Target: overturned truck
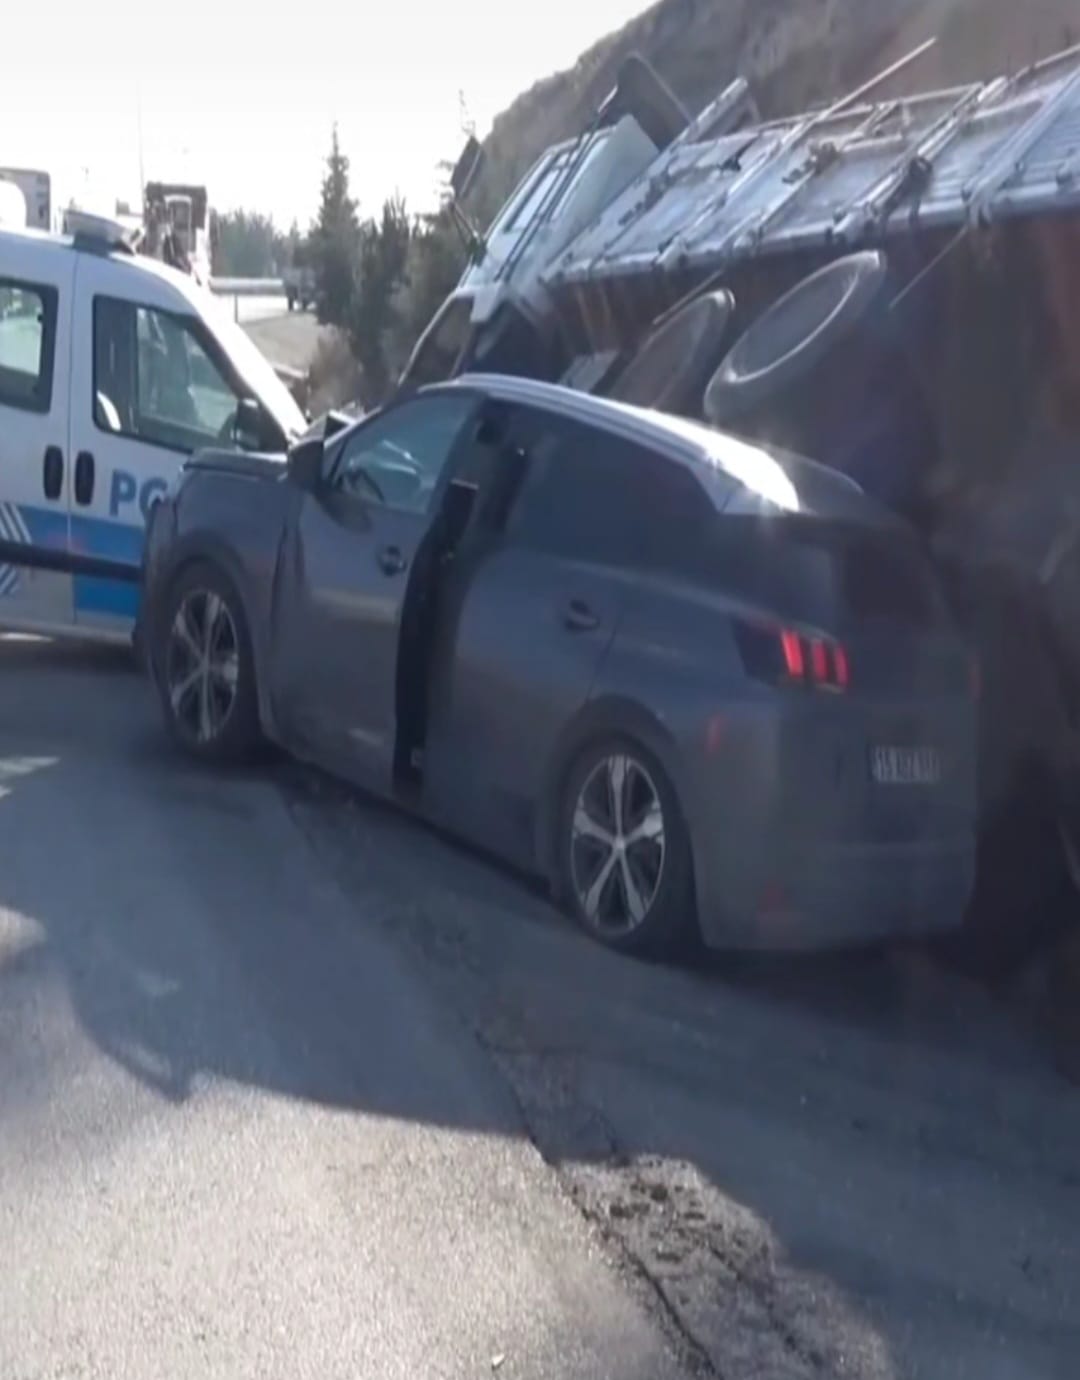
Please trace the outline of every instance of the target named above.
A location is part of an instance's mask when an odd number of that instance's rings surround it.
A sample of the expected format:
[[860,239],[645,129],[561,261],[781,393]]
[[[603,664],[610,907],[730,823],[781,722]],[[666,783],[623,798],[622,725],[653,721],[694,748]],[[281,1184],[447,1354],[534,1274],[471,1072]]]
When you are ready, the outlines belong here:
[[[813,456],[844,471],[911,521],[928,547],[982,664],[979,881],[968,921],[968,953],[997,972],[1016,964],[1068,913],[1080,863],[1080,47],[1008,75],[947,90],[888,95],[907,59],[830,107],[763,123],[745,81],[736,81],[693,119],[640,59],[631,59],[589,129],[544,153],[481,238],[470,229],[470,265],[417,344],[402,381],[407,387],[475,370],[533,375],[642,406],[668,410]],[[460,166],[457,191],[475,167],[475,145]]]

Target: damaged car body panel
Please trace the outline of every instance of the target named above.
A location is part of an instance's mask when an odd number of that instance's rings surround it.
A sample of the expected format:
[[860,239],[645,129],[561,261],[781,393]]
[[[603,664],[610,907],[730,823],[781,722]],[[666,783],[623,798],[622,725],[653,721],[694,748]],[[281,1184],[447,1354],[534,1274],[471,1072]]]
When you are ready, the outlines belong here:
[[[263,732],[297,755],[410,808],[526,870],[545,876],[595,936],[629,951],[666,950],[693,923],[714,947],[805,947],[951,929],[957,923],[973,879],[974,713],[969,661],[923,559],[903,525],[837,474],[689,423],[530,381],[476,375],[413,395],[333,437],[296,446],[286,463],[200,457],[153,520],[146,557],[149,657],[171,730],[201,756],[222,756],[249,693]],[[176,666],[177,644],[199,654]]]

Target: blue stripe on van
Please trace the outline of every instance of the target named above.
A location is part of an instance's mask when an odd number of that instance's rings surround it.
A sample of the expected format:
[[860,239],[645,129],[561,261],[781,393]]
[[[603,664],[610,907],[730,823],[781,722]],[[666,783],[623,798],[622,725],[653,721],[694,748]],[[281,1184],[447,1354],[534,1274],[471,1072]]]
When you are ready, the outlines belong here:
[[138,612],[141,591],[140,586],[97,577],[75,576],[74,581],[74,606],[77,614],[97,613],[134,620]]
[[[72,513],[70,520],[70,549],[81,554],[97,556],[138,566],[141,560],[144,531],[142,524],[134,525]],[[69,515],[57,510],[17,505],[33,545],[54,550],[67,548],[69,539]]]
[[[69,515],[57,510],[18,505],[33,545],[54,550],[67,548],[70,534],[70,551],[124,563],[136,568],[140,565],[144,533],[144,527],[78,514]],[[133,620],[137,615],[140,593],[139,585],[93,576],[75,576],[73,582],[74,607],[76,614],[102,614]]]

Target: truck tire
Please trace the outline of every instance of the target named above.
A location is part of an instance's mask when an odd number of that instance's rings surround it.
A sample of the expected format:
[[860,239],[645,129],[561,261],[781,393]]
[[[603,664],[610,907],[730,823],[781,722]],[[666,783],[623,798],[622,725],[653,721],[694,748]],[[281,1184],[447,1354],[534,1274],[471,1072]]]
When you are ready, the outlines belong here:
[[860,324],[880,296],[888,271],[886,256],[879,251],[864,251],[836,260],[806,278],[779,299],[744,332],[712,376],[705,391],[704,409],[707,420],[720,426],[736,421],[807,375]]
[[610,387],[609,396],[619,401],[679,414],[700,416],[702,393],[726,344],[735,309],[735,299],[726,289],[699,296],[656,325]]

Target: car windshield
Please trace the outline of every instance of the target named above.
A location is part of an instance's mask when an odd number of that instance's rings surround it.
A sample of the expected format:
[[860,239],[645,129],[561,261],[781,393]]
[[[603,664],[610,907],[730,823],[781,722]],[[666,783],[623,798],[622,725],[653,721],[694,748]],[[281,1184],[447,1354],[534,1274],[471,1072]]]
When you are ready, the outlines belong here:
[[1080,1374],[1080,0],[581,0],[502,7],[483,0],[259,8],[242,0],[187,0],[166,13],[126,0],[16,4],[4,6],[0,163],[0,1380],[1071,1380]]
[[264,402],[288,438],[296,439],[305,429],[304,412],[263,353],[253,342],[249,335],[232,321],[219,305],[211,303],[208,318],[215,336],[242,377],[260,400]]

